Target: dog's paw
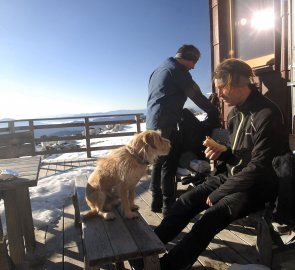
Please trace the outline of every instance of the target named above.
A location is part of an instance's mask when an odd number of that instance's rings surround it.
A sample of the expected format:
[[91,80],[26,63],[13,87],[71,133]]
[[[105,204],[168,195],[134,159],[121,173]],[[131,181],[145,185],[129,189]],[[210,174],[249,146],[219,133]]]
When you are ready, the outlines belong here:
[[131,205],[130,207],[132,211],[135,211],[139,209],[139,206],[134,204],[135,205]]
[[104,218],[102,219],[108,220],[112,220],[116,218],[115,214],[112,212],[104,212],[102,213],[101,211],[100,215]]
[[138,218],[138,214],[135,212],[131,212],[129,213],[125,213],[124,217],[128,219],[131,219]]

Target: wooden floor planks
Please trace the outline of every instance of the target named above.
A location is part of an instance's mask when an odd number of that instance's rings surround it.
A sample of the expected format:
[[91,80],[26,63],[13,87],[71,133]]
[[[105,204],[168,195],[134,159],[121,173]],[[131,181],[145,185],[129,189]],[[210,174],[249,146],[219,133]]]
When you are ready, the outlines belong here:
[[[56,223],[36,231],[37,247],[36,254],[39,254],[39,263],[31,267],[32,270],[52,269],[56,270],[60,269],[67,270],[78,270],[83,269],[84,265],[82,252],[83,248],[79,230],[74,224],[74,210],[70,197],[65,204],[62,217]],[[254,227],[243,227],[243,221],[229,225],[231,226],[219,233],[212,241],[204,252],[199,257],[192,269],[223,270],[227,270],[232,263],[239,263],[244,264],[257,262],[257,254],[255,248],[255,243],[256,239]],[[136,202],[140,207],[140,212],[144,218],[153,228],[161,222],[162,218],[162,214],[150,212],[151,194],[149,190],[149,176],[139,182],[136,192],[137,192]],[[81,166],[94,164],[95,159],[90,160],[76,161],[60,161],[43,164],[40,171],[40,177],[48,176]],[[180,193],[185,191],[187,187],[180,184],[179,182],[178,187]],[[179,238],[167,245],[168,249],[172,247]],[[192,222],[183,232],[184,235],[193,224]],[[125,266],[127,270],[131,268],[126,261]],[[115,269],[113,265],[111,268]]]

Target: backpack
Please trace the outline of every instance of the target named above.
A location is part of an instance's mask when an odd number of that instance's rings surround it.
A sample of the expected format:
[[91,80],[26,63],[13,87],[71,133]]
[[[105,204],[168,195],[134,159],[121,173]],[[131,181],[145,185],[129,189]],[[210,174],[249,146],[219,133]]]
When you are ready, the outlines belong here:
[[295,225],[295,156],[290,150],[284,154],[274,157],[272,164],[274,169],[279,179],[278,182],[278,192],[277,203],[276,208],[274,214],[274,220],[281,224],[291,225]]
[[178,124],[181,138],[181,152],[189,151],[196,155],[198,159],[205,159],[203,142],[205,139],[206,135],[211,135],[212,131],[217,125],[211,117],[212,116],[208,116],[205,120],[201,121],[188,109],[184,108],[182,112],[181,120]]
[[181,120],[178,124],[181,138],[181,152],[191,151],[192,152],[201,159],[204,159],[204,155],[203,153],[204,147],[202,143],[205,137],[203,123],[197,119],[193,113],[189,110],[185,108],[182,112]]

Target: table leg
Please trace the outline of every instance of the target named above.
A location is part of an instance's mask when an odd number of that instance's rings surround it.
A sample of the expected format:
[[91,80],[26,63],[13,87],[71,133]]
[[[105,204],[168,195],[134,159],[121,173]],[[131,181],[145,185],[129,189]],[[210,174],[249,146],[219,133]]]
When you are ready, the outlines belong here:
[[19,207],[17,198],[16,194],[16,190],[5,190],[4,193],[5,217],[6,215],[7,232],[8,236],[9,244],[10,255],[12,260],[15,265],[19,265],[25,261],[25,252],[23,239],[22,232],[22,227],[19,214],[20,213],[18,207]]
[[33,221],[32,214],[31,204],[29,194],[29,189],[30,188],[26,187],[21,189],[17,189],[16,193],[19,201],[19,206],[22,223],[22,227],[23,235],[25,240],[25,244],[26,250],[28,254],[33,254],[33,253],[35,249],[35,238]]
[[147,256],[143,258],[144,262],[144,270],[161,270],[159,258],[158,254],[154,254],[154,255]]

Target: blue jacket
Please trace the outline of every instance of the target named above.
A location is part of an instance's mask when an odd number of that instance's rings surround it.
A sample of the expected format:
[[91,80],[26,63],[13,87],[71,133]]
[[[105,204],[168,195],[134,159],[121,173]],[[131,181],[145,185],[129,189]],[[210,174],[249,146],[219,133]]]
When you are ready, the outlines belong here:
[[146,124],[147,129],[155,129],[176,128],[181,116],[184,105],[188,97],[199,107],[209,114],[213,114],[218,122],[218,111],[202,93],[197,84],[193,80],[191,75],[188,70],[175,59],[171,57],[165,61],[151,74],[149,82],[148,91],[147,111]]

